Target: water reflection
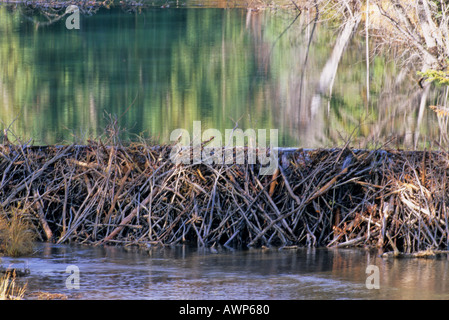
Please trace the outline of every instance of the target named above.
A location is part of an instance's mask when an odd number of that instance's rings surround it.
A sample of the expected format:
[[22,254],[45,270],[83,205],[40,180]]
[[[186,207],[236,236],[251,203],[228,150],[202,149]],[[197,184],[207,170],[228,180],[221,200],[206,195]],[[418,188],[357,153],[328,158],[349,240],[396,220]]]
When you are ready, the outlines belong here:
[[330,23],[316,23],[313,10],[307,10],[288,28],[296,16],[295,12],[249,11],[242,9],[150,9],[137,13],[125,13],[118,8],[98,11],[95,15],[82,17],[81,30],[66,30],[64,21],[36,29],[20,9],[12,10],[0,5],[0,119],[6,126],[14,121],[12,128],[23,140],[33,139],[36,144],[78,141],[102,134],[108,120],[105,113],[121,116],[120,124],[134,134],[145,132],[165,142],[169,140],[170,132],[178,127],[192,130],[193,120],[201,120],[204,128],[231,129],[237,122],[240,128],[280,129],[280,146],[318,147],[339,144],[356,129],[354,144],[372,146],[395,137],[399,145],[409,148],[422,147],[425,141],[440,138],[440,130],[435,113],[427,108],[430,103],[438,103],[442,93],[438,88],[425,93],[416,86],[415,72],[411,66],[398,66],[392,52],[378,52],[371,62],[370,75],[370,100],[366,94],[366,76],[364,44],[357,33],[343,52],[330,92],[319,93],[320,81],[324,67],[330,58],[339,33],[338,28]]
[[[27,265],[31,270],[31,275],[26,278],[29,293],[39,291],[68,294],[69,298],[84,299],[449,299],[449,285],[446,280],[449,264],[448,260],[386,260],[379,258],[376,253],[360,250],[301,249],[293,251],[285,250],[245,250],[231,251],[219,249],[217,253],[206,249],[190,248],[185,246],[152,248],[147,250],[127,250],[117,247],[98,248],[78,246],[39,244],[36,252],[33,256],[15,259],[3,257],[2,264],[20,267]],[[64,286],[68,275],[65,271],[68,265],[77,265],[80,271],[80,290],[69,290]],[[380,271],[380,290],[366,288],[366,267],[371,264],[378,266]]]

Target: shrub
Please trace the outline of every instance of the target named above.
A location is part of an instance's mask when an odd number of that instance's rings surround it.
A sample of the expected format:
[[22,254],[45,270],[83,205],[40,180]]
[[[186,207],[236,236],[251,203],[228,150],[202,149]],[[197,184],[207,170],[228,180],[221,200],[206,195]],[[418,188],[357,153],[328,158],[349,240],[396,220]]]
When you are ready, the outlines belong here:
[[[419,77],[420,76],[428,82],[434,82],[438,85],[449,85],[449,67],[445,70],[437,70],[431,69],[427,70],[424,72],[418,72]],[[446,64],[449,65],[449,60],[447,60]]]

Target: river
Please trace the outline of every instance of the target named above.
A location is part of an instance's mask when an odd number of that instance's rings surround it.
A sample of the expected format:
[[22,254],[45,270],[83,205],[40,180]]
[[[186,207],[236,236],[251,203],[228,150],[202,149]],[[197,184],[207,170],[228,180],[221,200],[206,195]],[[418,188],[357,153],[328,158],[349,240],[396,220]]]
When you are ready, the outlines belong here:
[[[347,249],[305,248],[282,250],[275,248],[267,250],[260,249],[240,250],[200,248],[184,246],[164,247],[151,247],[145,250],[119,247],[95,247],[76,245],[57,245],[39,242],[33,255],[17,258],[3,257],[1,265],[30,269],[30,275],[20,279],[21,284],[27,282],[27,296],[33,299],[33,293],[44,292],[64,294],[69,299],[107,300],[111,299],[192,300],[258,300],[337,299],[449,299],[449,284],[448,280],[449,264],[448,259],[381,259],[376,252],[359,249]],[[378,270],[378,287],[375,287],[374,273],[369,265]],[[79,277],[79,289],[73,277],[76,273]]]

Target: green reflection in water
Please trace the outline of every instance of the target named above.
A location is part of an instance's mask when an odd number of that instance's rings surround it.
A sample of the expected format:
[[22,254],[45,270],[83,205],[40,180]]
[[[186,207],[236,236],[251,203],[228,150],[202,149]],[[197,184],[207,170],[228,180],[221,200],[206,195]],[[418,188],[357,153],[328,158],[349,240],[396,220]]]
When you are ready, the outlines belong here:
[[[329,25],[319,26],[313,31],[313,14],[305,12],[289,30],[279,37],[295,17],[294,13],[262,11],[250,14],[244,9],[148,9],[139,14],[125,13],[119,9],[101,10],[95,15],[81,17],[81,30],[66,30],[64,19],[49,26],[36,28],[19,10],[10,11],[5,7],[0,7],[0,118],[5,126],[13,122],[12,129],[23,140],[33,139],[34,144],[80,141],[103,134],[110,114],[120,117],[120,126],[135,134],[143,133],[157,138],[162,142],[168,142],[172,130],[182,127],[192,132],[193,121],[202,120],[202,129],[215,128],[223,132],[237,125],[242,129],[279,129],[279,146],[329,146],[342,143],[340,136],[348,136],[355,128],[361,128],[355,136],[369,142],[395,136],[408,147],[419,146],[414,142],[438,133],[434,114],[426,114],[423,121],[418,119],[419,98],[413,100],[407,83],[394,88],[394,93],[386,100],[385,90],[390,92],[398,70],[381,55],[372,61],[371,101],[366,101],[365,84],[364,44],[356,38],[348,47],[340,63],[331,98],[323,96],[317,107],[313,105],[321,70],[329,57],[337,34],[336,29]],[[313,35],[309,52],[306,46]],[[412,100],[404,104],[404,96]]]

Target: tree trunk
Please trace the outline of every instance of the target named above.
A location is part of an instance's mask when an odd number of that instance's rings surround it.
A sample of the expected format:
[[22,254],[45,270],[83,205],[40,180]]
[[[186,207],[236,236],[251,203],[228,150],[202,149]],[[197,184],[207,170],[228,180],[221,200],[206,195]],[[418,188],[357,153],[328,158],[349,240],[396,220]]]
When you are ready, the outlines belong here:
[[350,40],[353,33],[357,28],[358,25],[361,20],[361,13],[357,12],[345,25],[344,28],[338,37],[332,53],[329,59],[323,69],[321,74],[318,92],[321,94],[325,94],[331,91],[333,83],[338,67],[340,61],[343,54],[345,48]]

